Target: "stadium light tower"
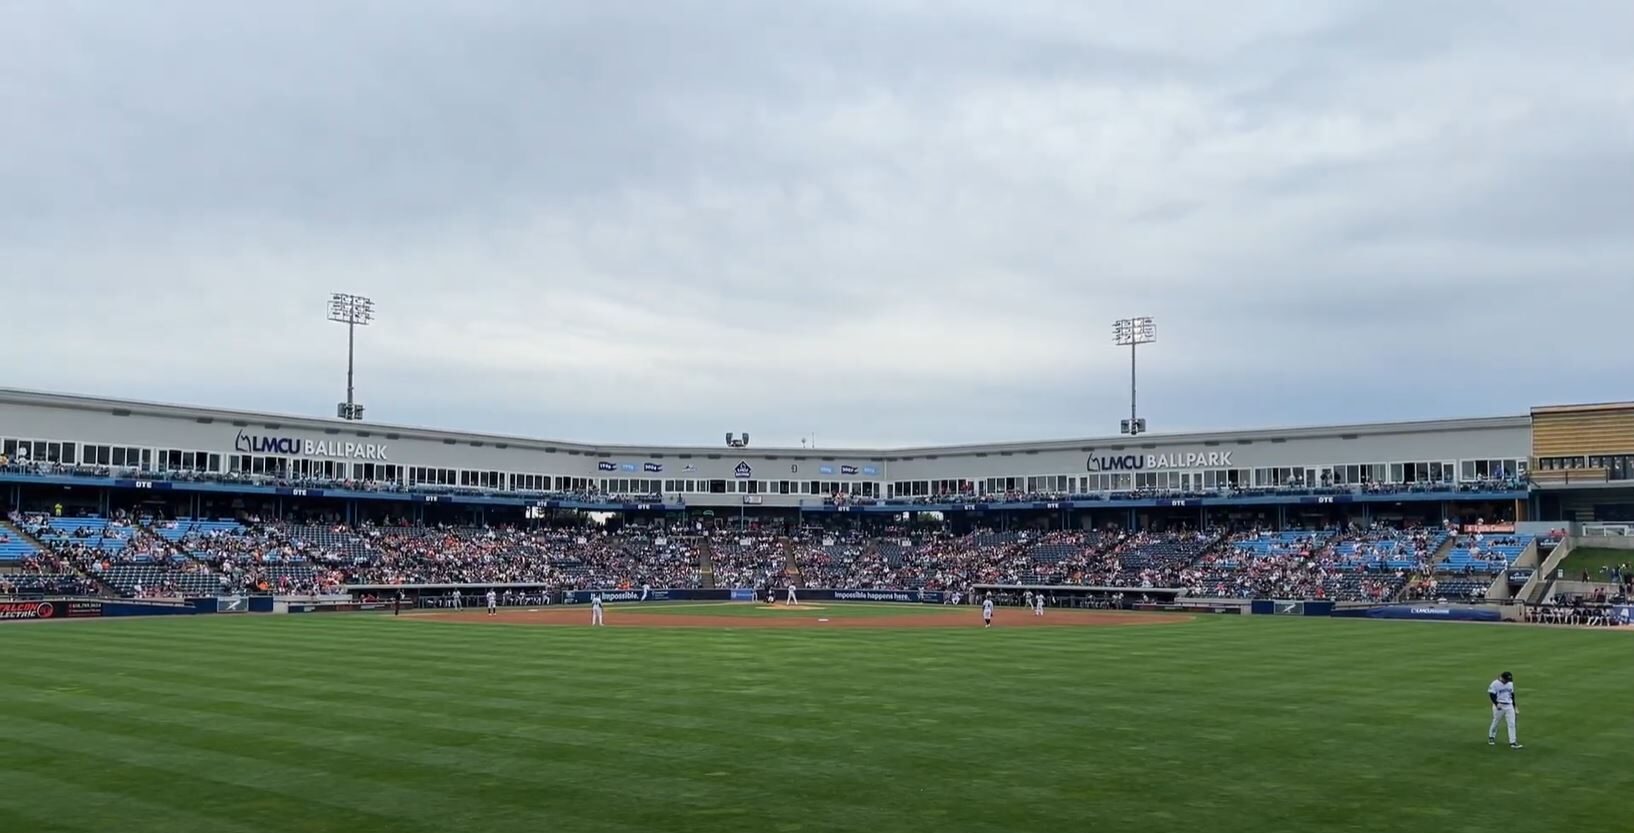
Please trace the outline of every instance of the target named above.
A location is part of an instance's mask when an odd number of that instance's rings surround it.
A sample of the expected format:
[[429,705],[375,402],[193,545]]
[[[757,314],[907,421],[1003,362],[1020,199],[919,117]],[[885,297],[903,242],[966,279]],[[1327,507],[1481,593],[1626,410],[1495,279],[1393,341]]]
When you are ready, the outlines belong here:
[[346,324],[348,328],[347,379],[346,400],[337,405],[337,417],[344,420],[361,420],[364,408],[354,403],[354,361],[355,329],[359,326],[367,326],[374,318],[373,300],[363,296],[345,293],[333,293],[330,298],[328,320]]
[[1119,346],[1127,345],[1130,349],[1131,367],[1131,417],[1121,423],[1121,433],[1136,436],[1146,431],[1145,420],[1138,418],[1136,411],[1136,350],[1139,345],[1154,343],[1156,339],[1155,332],[1155,323],[1151,317],[1138,317],[1118,320],[1114,324],[1115,344]]

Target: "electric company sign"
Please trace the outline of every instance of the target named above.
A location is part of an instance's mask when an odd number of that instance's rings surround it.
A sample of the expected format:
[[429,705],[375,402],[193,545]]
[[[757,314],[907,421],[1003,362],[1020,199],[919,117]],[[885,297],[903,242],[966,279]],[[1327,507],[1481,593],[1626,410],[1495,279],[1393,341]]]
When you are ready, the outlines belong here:
[[241,431],[235,436],[234,450],[240,453],[342,458],[384,461],[388,459],[386,444],[304,440],[288,436],[252,435]]
[[1086,469],[1090,472],[1107,472],[1230,467],[1232,451],[1159,454],[1097,455],[1092,452],[1087,459]]

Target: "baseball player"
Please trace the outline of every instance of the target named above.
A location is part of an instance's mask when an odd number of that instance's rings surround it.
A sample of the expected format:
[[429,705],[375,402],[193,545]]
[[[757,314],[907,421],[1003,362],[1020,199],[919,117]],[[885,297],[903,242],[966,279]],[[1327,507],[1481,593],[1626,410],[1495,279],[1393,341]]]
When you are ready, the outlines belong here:
[[487,612],[489,616],[497,616],[498,597],[496,591],[490,588],[486,594]]
[[991,628],[994,609],[994,604],[990,594],[984,598],[982,605],[982,612],[984,624],[984,628]]
[[791,605],[798,605],[798,602],[796,594],[796,586],[792,583],[790,583],[787,588],[787,593],[786,604]]
[[600,626],[604,625],[603,616],[603,605],[601,597],[599,593],[592,593],[591,599],[592,611],[592,626]]
[[1493,715],[1489,730],[1489,745],[1496,745],[1497,737],[1500,721],[1506,721],[1511,749],[1521,749],[1516,732],[1516,721],[1517,713],[1513,680],[1511,672],[1505,671],[1489,685],[1488,693],[1493,709]]
[[1023,601],[1025,607],[1032,608],[1034,595],[1030,589],[1023,592]]
[[1045,597],[1042,590],[1034,595],[1033,600],[1033,610],[1034,616],[1040,617],[1044,615],[1044,609]]
[[766,590],[766,604],[769,606],[775,606],[775,588],[769,585]]

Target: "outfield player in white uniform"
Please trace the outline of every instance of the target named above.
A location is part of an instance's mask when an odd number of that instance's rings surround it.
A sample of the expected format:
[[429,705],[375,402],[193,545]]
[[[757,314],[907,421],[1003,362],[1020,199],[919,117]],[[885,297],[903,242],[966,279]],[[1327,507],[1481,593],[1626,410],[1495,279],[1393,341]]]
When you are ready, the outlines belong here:
[[786,603],[789,605],[798,605],[798,602],[796,594],[796,586],[790,582],[787,589],[787,594]]
[[1516,719],[1517,715],[1514,686],[1511,672],[1505,671],[1489,685],[1488,693],[1493,709],[1493,716],[1489,731],[1489,745],[1496,745],[1500,721],[1506,722],[1511,749],[1521,749],[1516,732]]
[[982,612],[984,623],[984,628],[991,628],[994,609],[994,604],[990,595],[984,599],[982,606]]
[[1042,590],[1034,595],[1033,600],[1033,614],[1040,617],[1044,615],[1044,611],[1045,597]]
[[493,616],[497,615],[498,597],[496,592],[491,588],[486,594],[487,611],[489,616]]
[[593,593],[591,597],[592,613],[592,626],[601,626],[604,624],[603,619],[603,605],[601,596],[597,593]]

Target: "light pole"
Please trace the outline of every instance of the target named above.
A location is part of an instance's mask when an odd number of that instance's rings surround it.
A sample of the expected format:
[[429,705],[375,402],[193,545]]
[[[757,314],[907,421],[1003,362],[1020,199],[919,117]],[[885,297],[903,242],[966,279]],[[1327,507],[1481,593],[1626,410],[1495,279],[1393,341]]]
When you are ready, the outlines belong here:
[[1121,422],[1121,433],[1133,436],[1146,432],[1145,420],[1138,418],[1136,411],[1136,348],[1140,345],[1155,342],[1155,323],[1151,317],[1137,317],[1117,320],[1114,324],[1115,345],[1120,346],[1126,345],[1130,348],[1131,370],[1131,414],[1129,419]]
[[346,324],[348,328],[347,379],[346,400],[337,405],[337,417],[344,420],[361,420],[364,408],[354,403],[354,359],[355,329],[359,326],[367,326],[373,319],[374,310],[372,300],[363,296],[345,293],[333,293],[330,298],[328,320]]

